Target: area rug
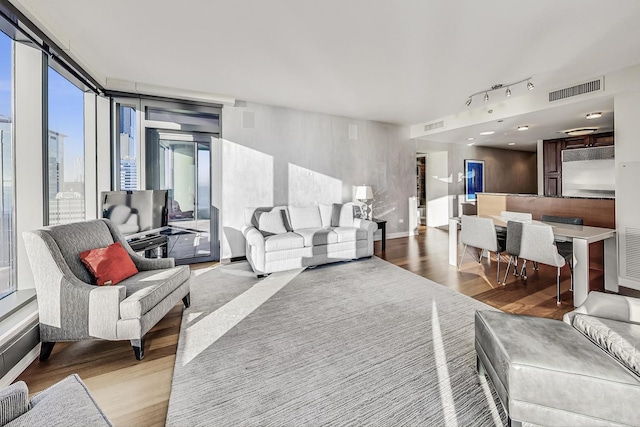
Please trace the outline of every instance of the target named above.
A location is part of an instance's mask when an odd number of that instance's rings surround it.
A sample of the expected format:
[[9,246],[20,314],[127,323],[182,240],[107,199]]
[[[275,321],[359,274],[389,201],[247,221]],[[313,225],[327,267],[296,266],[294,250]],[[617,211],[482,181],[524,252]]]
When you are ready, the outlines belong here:
[[482,426],[505,425],[506,417],[492,386],[475,373],[474,312],[491,307],[377,258],[373,258],[281,273],[257,280],[246,262],[196,271],[191,286],[191,306],[183,316],[166,425],[267,426],[368,425],[385,426],[419,425],[448,426]]

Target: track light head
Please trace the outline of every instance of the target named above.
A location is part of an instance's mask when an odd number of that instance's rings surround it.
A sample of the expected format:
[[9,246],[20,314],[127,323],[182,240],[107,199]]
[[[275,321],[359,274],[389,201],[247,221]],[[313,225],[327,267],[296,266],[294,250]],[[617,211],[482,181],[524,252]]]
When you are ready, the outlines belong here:
[[485,92],[484,99],[485,102],[489,101],[489,99],[488,92]]
[[469,106],[472,102],[472,97],[469,97],[465,104],[467,105],[465,106]]
[[534,85],[529,81],[527,83],[527,88],[528,90],[532,90],[534,89]]
[[510,97],[511,95],[511,93],[510,88],[507,88],[505,94],[506,97]]

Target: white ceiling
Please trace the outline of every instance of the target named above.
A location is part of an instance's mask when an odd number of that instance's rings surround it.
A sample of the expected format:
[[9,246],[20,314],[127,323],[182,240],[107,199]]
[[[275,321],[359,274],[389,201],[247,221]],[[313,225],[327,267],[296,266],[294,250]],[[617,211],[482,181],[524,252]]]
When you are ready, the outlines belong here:
[[640,2],[636,0],[519,0],[401,0],[234,0],[192,0],[179,2],[163,0],[120,0],[98,1],[74,0],[11,0],[16,4],[21,4],[97,78],[103,82],[108,78],[232,96],[242,100],[392,123],[413,124],[450,115],[461,110],[468,95],[494,85],[532,76],[537,87],[559,87],[640,62]]
[[[614,131],[613,97],[603,97],[595,99],[573,103],[497,120],[454,129],[426,136],[419,139],[427,141],[466,144],[524,151],[536,151],[536,144],[538,140],[554,139],[568,137],[563,131],[571,129],[591,127],[597,128],[596,133]],[[586,120],[586,114],[591,112],[603,112],[602,118]],[[524,132],[516,129],[522,125],[526,125],[530,128]],[[479,133],[492,130],[495,134],[483,136]],[[428,143],[420,145],[428,151]]]

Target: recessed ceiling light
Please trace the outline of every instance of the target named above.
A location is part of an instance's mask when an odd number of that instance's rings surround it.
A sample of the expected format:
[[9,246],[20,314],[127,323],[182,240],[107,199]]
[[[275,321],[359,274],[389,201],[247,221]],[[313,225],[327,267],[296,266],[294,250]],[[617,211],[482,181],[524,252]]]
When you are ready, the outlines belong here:
[[512,142],[507,144],[510,146],[514,146],[516,143],[514,142]]
[[596,119],[602,117],[602,113],[600,112],[591,112],[593,113],[589,113],[586,115],[586,119],[590,120],[592,119]]
[[485,132],[481,132],[478,134],[483,135],[491,135],[495,133],[494,131],[483,131]]
[[471,137],[467,138],[468,141],[470,141],[474,140],[474,137]]
[[595,132],[598,128],[575,128],[577,129],[572,129],[564,131],[564,133],[570,136],[582,136],[591,134]]
[[466,144],[469,146],[473,146],[475,144],[473,142],[471,143]]
[[517,130],[520,131],[525,131],[529,129],[528,125],[520,125],[522,126],[518,126]]

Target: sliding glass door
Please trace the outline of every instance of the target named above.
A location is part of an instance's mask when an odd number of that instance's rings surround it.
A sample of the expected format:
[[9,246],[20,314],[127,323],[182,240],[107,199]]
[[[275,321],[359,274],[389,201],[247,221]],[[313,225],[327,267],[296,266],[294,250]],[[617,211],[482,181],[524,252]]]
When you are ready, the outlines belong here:
[[211,191],[211,138],[216,136],[204,133],[167,131],[147,127],[146,136],[146,165],[145,163],[147,189],[169,189],[169,228],[167,232],[169,239],[168,256],[184,263],[200,262],[218,259],[219,255],[212,244],[215,224],[212,220]]

